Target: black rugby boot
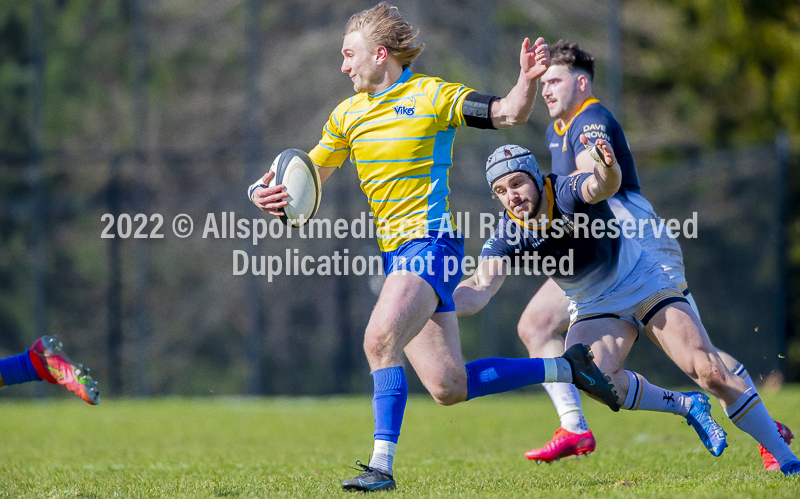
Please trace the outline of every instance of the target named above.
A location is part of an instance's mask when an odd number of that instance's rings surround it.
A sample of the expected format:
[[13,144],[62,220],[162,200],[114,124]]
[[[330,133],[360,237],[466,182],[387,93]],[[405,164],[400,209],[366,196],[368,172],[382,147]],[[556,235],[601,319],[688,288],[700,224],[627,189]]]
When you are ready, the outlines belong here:
[[365,465],[360,461],[356,461],[356,465],[362,469],[363,473],[351,479],[346,480],[342,483],[342,487],[345,491],[364,492],[370,492],[387,491],[396,489],[396,485],[395,481],[391,475],[383,471]]
[[610,378],[606,375],[596,366],[592,360],[594,356],[587,345],[577,344],[569,348],[562,356],[570,364],[573,379],[572,383],[578,388],[599,399],[615,412],[619,411],[621,405],[619,402],[618,397]]

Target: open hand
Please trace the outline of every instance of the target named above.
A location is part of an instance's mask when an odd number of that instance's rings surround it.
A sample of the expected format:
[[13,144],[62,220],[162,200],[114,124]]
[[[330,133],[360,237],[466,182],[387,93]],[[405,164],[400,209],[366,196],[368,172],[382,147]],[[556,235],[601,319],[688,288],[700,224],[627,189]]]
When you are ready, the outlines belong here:
[[615,155],[610,143],[603,139],[597,139],[593,145],[589,145],[589,141],[585,135],[581,133],[580,138],[582,143],[586,148],[595,161],[603,163],[605,167],[612,167],[616,162]]
[[520,65],[522,70],[530,80],[538,79],[545,73],[550,65],[550,58],[549,47],[542,37],[538,37],[532,46],[529,38],[526,37],[522,44],[520,56]]

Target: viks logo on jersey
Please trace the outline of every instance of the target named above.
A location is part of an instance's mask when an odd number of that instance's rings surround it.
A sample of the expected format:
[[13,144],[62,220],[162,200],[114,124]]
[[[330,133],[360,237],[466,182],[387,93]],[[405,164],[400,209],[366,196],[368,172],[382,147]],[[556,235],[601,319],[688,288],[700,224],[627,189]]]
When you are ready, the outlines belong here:
[[401,102],[399,105],[393,107],[397,117],[408,116],[413,116],[415,113],[415,97],[411,97]]

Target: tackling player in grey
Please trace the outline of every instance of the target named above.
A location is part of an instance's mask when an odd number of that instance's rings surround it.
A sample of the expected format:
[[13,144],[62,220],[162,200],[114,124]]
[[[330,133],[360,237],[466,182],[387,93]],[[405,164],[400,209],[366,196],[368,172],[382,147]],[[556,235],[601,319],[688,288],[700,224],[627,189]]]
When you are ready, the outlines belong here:
[[[694,311],[675,282],[664,270],[635,240],[613,235],[614,217],[607,200],[619,190],[623,175],[610,143],[602,138],[590,147],[584,135],[580,139],[595,164],[593,172],[567,176],[552,174],[543,179],[532,153],[518,146],[504,146],[497,149],[487,161],[487,182],[506,210],[493,235],[482,248],[480,265],[471,277],[460,284],[453,295],[458,316],[474,314],[485,306],[504,281],[511,267],[536,254],[561,258],[573,252],[572,274],[555,273],[553,279],[569,300],[570,327],[566,340],[567,347],[579,343],[591,346],[598,367],[610,376],[620,396],[621,408],[668,412],[684,416],[713,455],[718,456],[726,446],[725,433],[711,417],[709,399],[700,392],[675,392],[651,385],[640,374],[620,369],[641,329],[697,384],[717,397],[734,425],[749,434],[773,455],[786,476],[800,473],[800,463],[782,437],[756,391],[726,367]],[[589,217],[591,226],[600,225],[606,230],[580,232],[574,228],[577,215]]]
[[[615,152],[621,171],[620,187],[607,201],[617,220],[635,222],[638,226],[640,220],[661,222],[650,203],[642,194],[632,155],[621,126],[610,112],[593,95],[594,57],[574,44],[560,41],[551,47],[551,66],[542,78],[542,95],[554,122],[546,129],[546,138],[552,161],[552,172],[561,175],[572,175],[579,172],[593,172],[595,163],[578,139],[584,133],[590,140],[603,139],[609,142]],[[565,343],[563,335],[569,325],[568,300],[553,279],[549,279],[533,296],[519,320],[518,333],[531,356],[551,356],[563,351]],[[526,452],[528,459],[549,461],[575,454],[595,446],[594,438],[584,418],[577,389],[568,384],[548,383],[543,386],[552,399],[561,420],[561,426],[551,441],[543,447]],[[686,280],[681,249],[677,240],[662,232],[655,234],[651,223],[645,223],[643,232],[635,231],[637,240],[663,268],[691,305],[696,315],[700,316]],[[744,366],[726,352],[716,351],[728,369],[741,378],[755,391],[753,382]],[[761,453],[766,469],[779,469],[776,460],[762,446]],[[791,431],[781,423],[776,424],[787,442],[791,441]],[[662,403],[654,392],[652,399],[656,408]]]

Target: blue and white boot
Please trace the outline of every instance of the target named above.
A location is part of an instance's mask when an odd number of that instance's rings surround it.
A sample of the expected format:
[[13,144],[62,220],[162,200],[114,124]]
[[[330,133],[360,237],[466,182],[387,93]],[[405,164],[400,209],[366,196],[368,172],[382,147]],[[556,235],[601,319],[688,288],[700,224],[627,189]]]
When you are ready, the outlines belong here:
[[708,396],[700,392],[683,392],[683,394],[692,398],[692,405],[686,417],[687,424],[693,427],[705,446],[713,456],[720,456],[727,446],[726,437],[727,435],[723,428],[714,420],[710,413],[711,407]]

